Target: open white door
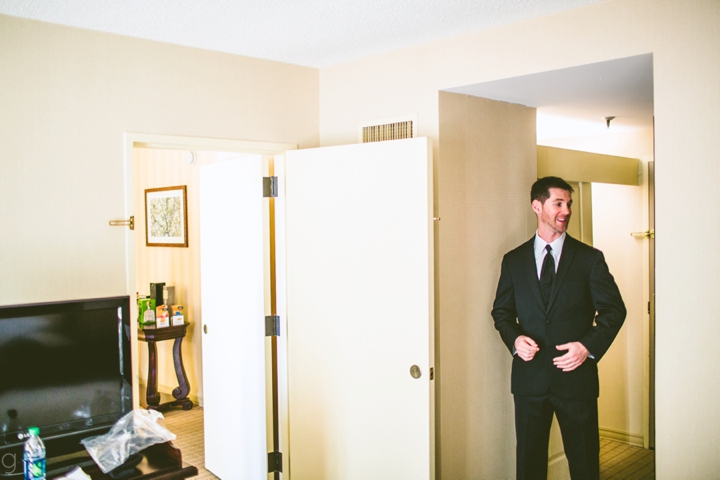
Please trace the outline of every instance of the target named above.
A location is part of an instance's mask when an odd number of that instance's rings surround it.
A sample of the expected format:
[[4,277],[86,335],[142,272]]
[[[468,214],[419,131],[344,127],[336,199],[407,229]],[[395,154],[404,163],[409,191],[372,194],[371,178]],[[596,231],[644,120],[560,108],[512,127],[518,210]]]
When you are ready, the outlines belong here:
[[287,327],[289,384],[290,476],[296,480],[349,479],[434,479],[433,344],[433,309],[432,146],[427,138],[414,139],[286,152]]
[[201,282],[202,290],[204,409],[205,437],[205,467],[219,477],[226,479],[238,478],[257,479],[267,477],[265,378],[263,193],[262,188],[262,157],[257,155],[200,167]]

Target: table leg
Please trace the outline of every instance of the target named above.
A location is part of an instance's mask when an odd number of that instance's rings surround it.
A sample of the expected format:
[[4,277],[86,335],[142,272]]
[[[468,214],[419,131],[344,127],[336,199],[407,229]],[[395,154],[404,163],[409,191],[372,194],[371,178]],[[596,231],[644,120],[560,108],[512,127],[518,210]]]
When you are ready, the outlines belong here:
[[160,395],[157,390],[158,381],[157,374],[157,349],[154,341],[148,341],[148,352],[149,356],[148,361],[148,379],[147,384],[146,399],[148,406],[157,406],[160,402]]
[[172,394],[176,401],[174,403],[182,405],[184,410],[188,410],[192,408],[193,404],[191,400],[187,398],[190,390],[190,386],[186,376],[182,359],[182,351],[181,347],[182,343],[182,337],[175,339],[173,347],[173,358],[175,370],[179,386],[173,390]]

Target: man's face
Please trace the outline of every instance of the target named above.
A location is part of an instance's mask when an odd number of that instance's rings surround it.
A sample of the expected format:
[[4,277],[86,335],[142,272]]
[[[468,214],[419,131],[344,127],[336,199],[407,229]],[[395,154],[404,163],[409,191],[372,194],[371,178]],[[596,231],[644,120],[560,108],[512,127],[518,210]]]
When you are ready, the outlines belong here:
[[538,217],[538,230],[540,234],[546,234],[554,238],[558,237],[567,230],[571,215],[572,198],[570,192],[559,188],[549,188],[550,197],[543,203],[535,199],[532,203],[532,207]]

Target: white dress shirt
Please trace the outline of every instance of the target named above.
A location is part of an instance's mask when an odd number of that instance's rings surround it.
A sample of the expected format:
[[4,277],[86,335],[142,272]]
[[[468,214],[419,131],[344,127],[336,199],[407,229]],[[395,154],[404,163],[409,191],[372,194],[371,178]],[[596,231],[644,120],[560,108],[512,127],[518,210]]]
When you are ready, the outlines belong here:
[[[549,244],[539,237],[536,230],[534,246],[534,252],[536,264],[537,275],[539,280],[541,275],[542,265],[547,252],[545,248]],[[564,232],[559,238],[550,243],[552,254],[555,262],[555,272],[557,273],[559,263],[562,252],[562,249],[566,235]]]

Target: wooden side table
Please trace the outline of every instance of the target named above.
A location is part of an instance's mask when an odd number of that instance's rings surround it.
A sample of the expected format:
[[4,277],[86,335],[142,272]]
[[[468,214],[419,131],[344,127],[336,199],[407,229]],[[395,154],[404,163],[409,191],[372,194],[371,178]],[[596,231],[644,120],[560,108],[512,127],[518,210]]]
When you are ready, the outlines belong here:
[[[190,390],[182,360],[182,340],[185,336],[188,324],[161,328],[143,329],[138,330],[138,340],[147,342],[149,355],[147,388],[146,397],[148,408],[162,411],[174,406],[181,406],[185,410],[189,410],[193,407],[193,403],[187,396]],[[173,362],[179,386],[171,392],[175,400],[160,404],[161,396],[157,389],[158,380],[157,375],[157,353],[156,342],[174,339],[173,352]]]

